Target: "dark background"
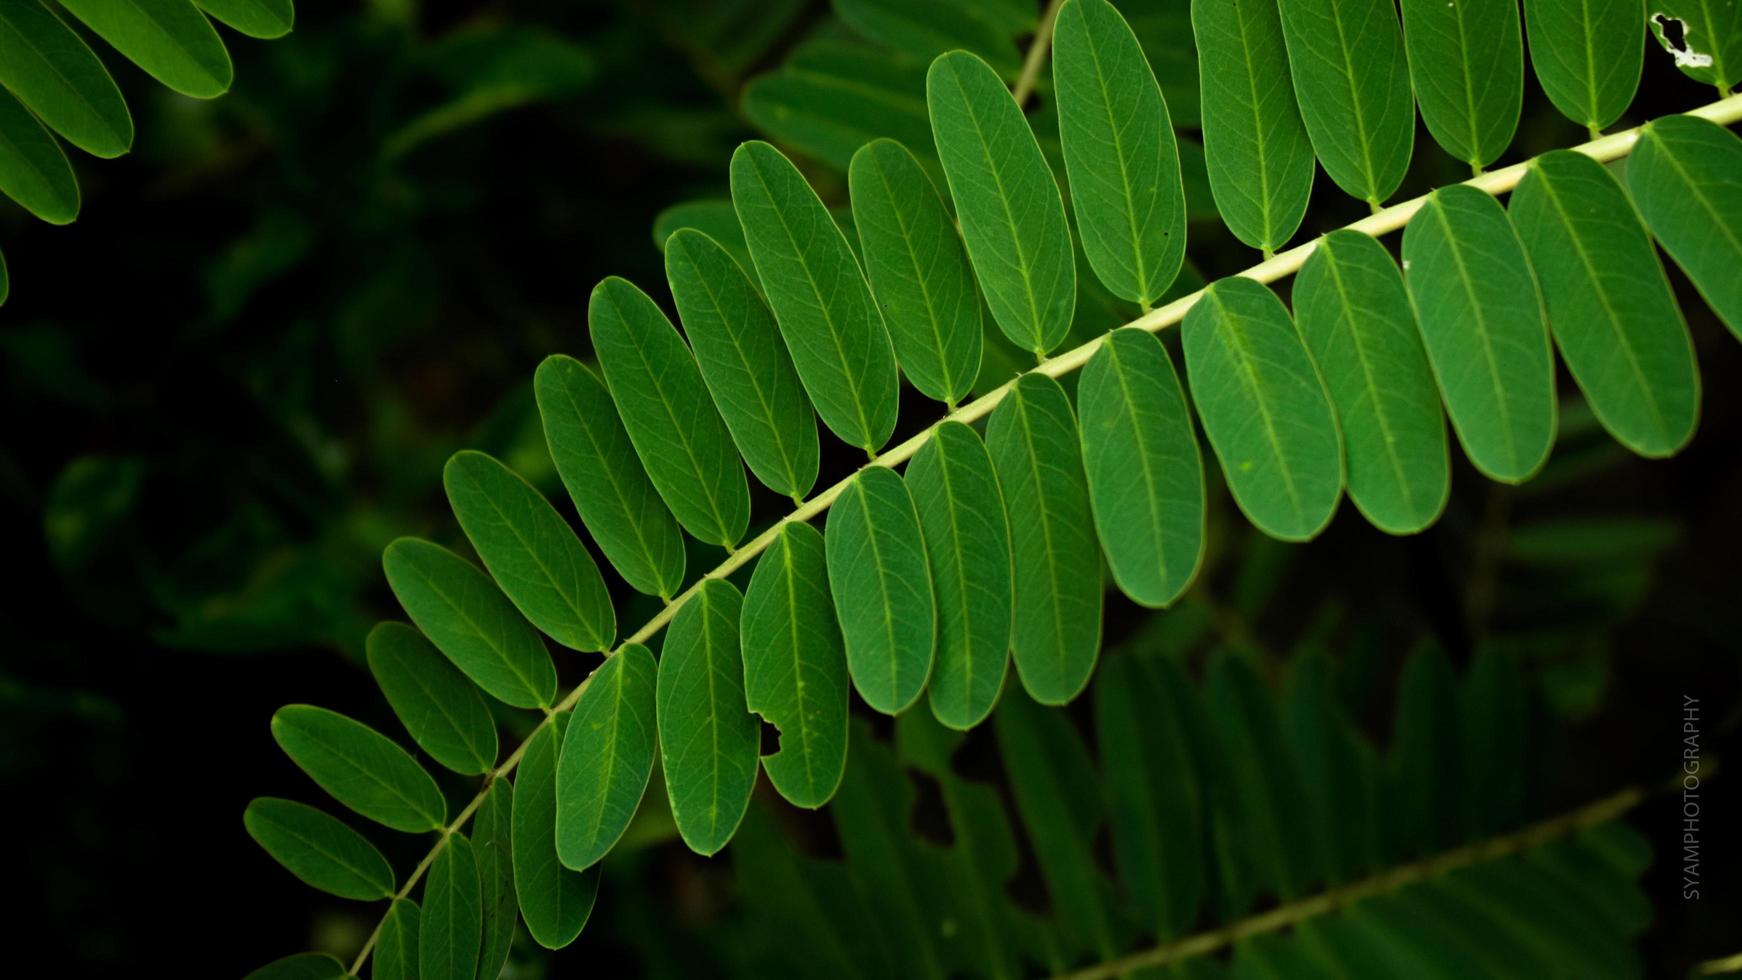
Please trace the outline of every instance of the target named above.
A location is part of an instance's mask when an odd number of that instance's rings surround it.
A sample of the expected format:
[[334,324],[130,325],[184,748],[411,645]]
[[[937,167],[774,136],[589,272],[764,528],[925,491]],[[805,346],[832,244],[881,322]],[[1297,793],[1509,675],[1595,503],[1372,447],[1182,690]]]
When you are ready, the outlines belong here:
[[[176,98],[109,56],[139,124],[135,152],[119,161],[76,160],[86,204],[77,224],[57,230],[0,205],[13,296],[0,313],[0,534],[11,570],[0,608],[0,773],[17,950],[75,976],[167,969],[222,977],[305,947],[353,948],[374,921],[291,880],[244,835],[240,815],[251,796],[314,792],[271,742],[266,721],[281,703],[311,700],[391,728],[358,654],[369,624],[396,611],[378,572],[379,547],[399,533],[454,537],[439,487],[440,462],[461,446],[484,448],[552,487],[528,387],[537,360],[556,350],[585,355],[584,297],[602,275],[624,274],[664,299],[652,216],[683,198],[722,193],[730,147],[756,133],[734,109],[740,80],[683,39],[684,6],[553,2],[300,4],[295,33],[271,44],[226,37],[237,65],[235,90],[211,104]],[[1385,538],[1348,506],[1315,544],[1289,549],[1255,540],[1218,500],[1212,569],[1191,599],[1214,614],[1222,640],[1285,651],[1306,635],[1373,642],[1383,675],[1423,636],[1464,660],[1479,643],[1511,644],[1529,658],[1544,710],[1568,726],[1542,760],[1545,798],[1575,804],[1635,781],[1663,782],[1681,761],[1681,694],[1703,698],[1707,772],[1736,740],[1742,515],[1742,350],[1676,273],[1706,386],[1700,432],[1674,461],[1632,459],[1570,411],[1553,465],[1532,487],[1500,490],[1460,463],[1447,518],[1416,539]],[[1647,882],[1658,916],[1644,944],[1649,976],[1681,975],[1694,960],[1733,952],[1742,909],[1734,795],[1721,780],[1706,787],[1702,899],[1679,898],[1677,799],[1660,796],[1636,816],[1659,856]],[[592,925],[557,962],[610,974],[638,971],[648,907],[689,923],[718,913],[705,880],[722,873],[667,842],[612,869]],[[1509,559],[1508,541],[1534,522],[1570,518],[1610,521],[1585,537],[1587,553],[1543,565]],[[1711,101],[1653,48],[1632,121]],[[1534,89],[1509,161],[1584,138],[1543,106]],[[1256,258],[1217,229],[1194,225],[1192,259],[1209,276],[1235,272]],[[1363,213],[1322,179],[1307,231],[1327,230]],[[1421,131],[1408,193],[1459,176]],[[533,91],[491,79],[506,57],[540,64]],[[1110,637],[1135,630],[1139,611],[1110,598]],[[908,405],[903,432],[924,425],[932,409]],[[792,21],[795,38],[827,16],[817,8]],[[825,462],[824,481],[854,465],[846,456]],[[591,665],[561,661],[566,684]],[[612,898],[637,895],[633,922]]]

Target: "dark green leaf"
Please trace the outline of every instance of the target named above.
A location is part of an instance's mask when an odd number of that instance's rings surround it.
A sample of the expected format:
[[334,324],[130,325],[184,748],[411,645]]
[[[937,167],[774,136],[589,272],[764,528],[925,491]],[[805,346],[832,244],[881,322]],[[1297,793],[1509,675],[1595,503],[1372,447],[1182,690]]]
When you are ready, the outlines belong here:
[[83,40],[44,5],[34,0],[17,0],[0,5],[0,81],[47,125],[75,146],[98,157],[111,158],[127,152],[133,142],[133,124],[122,95],[100,61]]
[[584,525],[618,573],[636,590],[670,600],[681,589],[685,562],[684,539],[674,518],[652,486],[619,419],[607,387],[588,367],[565,355],[551,355],[540,364],[535,376],[535,392],[551,456]]
[[799,47],[777,71],[754,78],[744,87],[742,109],[749,120],[779,142],[845,170],[853,154],[865,143],[882,136],[897,139],[927,157],[932,153],[932,137],[925,104],[925,74],[923,64],[881,49],[823,39]]
[[952,406],[970,391],[979,372],[982,352],[981,301],[962,241],[936,187],[914,156],[900,143],[882,138],[859,149],[848,168],[851,199],[868,278],[891,335],[901,369],[920,392]]
[[723,848],[735,832],[748,807],[758,768],[759,728],[745,701],[743,660],[740,650],[740,615],[744,599],[733,585],[721,580],[704,580],[695,594],[678,610],[668,629],[659,664],[656,704],[662,770],[673,817],[685,843],[698,853],[711,856]]
[[1078,228],[1090,267],[1113,294],[1147,308],[1172,285],[1183,261],[1186,241],[1186,207],[1178,152],[1165,98],[1134,33],[1116,9],[1105,0],[1074,0],[1060,9],[1055,27],[1053,67],[1059,119],[1059,132]]
[[[1462,729],[1459,723],[1457,682],[1448,658],[1437,646],[1428,645],[1414,652],[1404,664],[1398,687],[1391,766],[1392,784],[1390,793],[1397,803],[1389,828],[1393,831],[1391,856],[1393,860],[1424,855],[1451,848],[1461,840],[1464,817],[1463,796],[1468,783],[1463,772]],[[1469,760],[1495,767],[1494,776],[1508,779],[1503,758]]]
[[844,440],[874,453],[888,440],[896,421],[898,390],[895,360],[884,324],[848,243],[816,194],[789,160],[768,143],[753,141],[741,145],[733,154],[730,170],[733,197],[760,278],[799,375],[824,423]]
[[1742,139],[1717,124],[1691,116],[1675,115],[1656,119],[1644,127],[1626,167],[1628,188],[1648,227],[1684,271],[1730,331],[1742,340],[1742,277],[1736,273],[1742,266],[1742,184],[1735,177],[1742,169]]
[[939,57],[928,71],[926,89],[934,135],[968,251],[994,318],[1007,338],[1041,358],[1062,343],[1070,326],[1077,296],[1073,246],[1058,185],[1020,108],[995,72],[984,61],[967,51],[954,51]]
[[430,775],[399,746],[367,726],[329,710],[306,705],[289,705],[276,711],[271,724],[273,736],[285,753],[333,798],[363,816],[398,830],[412,833],[442,828],[446,821],[446,803]]
[[1478,171],[1498,157],[1511,142],[1520,117],[1523,88],[1523,51],[1517,0],[1400,0],[1409,66],[1423,120],[1436,141],[1451,154]]
[[1443,510],[1449,493],[1449,460],[1443,413],[1400,271],[1388,252],[1371,236],[1344,229],[1323,237],[1295,279],[1292,296],[1298,325],[1337,409],[1346,454],[1349,495],[1368,521],[1391,534],[1414,533],[1432,524]]
[[1613,0],[1596,4],[1585,0],[1524,0],[1524,13],[1532,67],[1547,97],[1565,116],[1595,132],[1613,123],[1628,107],[1640,83],[1645,40],[1639,25],[1646,20],[1644,0]]
[[480,978],[498,978],[510,953],[519,912],[516,896],[513,864],[512,819],[514,785],[508,779],[496,779],[492,783],[474,818],[472,836],[480,886],[482,932],[478,971]]
[[1184,318],[1182,341],[1190,384],[1205,430],[1237,504],[1256,527],[1281,540],[1299,541],[1312,539],[1329,523],[1341,494],[1343,474],[1342,451],[1336,420],[1321,378],[1281,301],[1266,287],[1250,279],[1235,277],[1214,282]]
[[1043,704],[1064,704],[1080,693],[1092,673],[1100,642],[1103,594],[1100,558],[1078,442],[1077,426],[1067,396],[1054,379],[1034,373],[1023,375],[990,416],[986,443],[1004,494],[1012,534],[1015,602],[1012,642],[1017,672],[1029,693]]
[[430,868],[425,884],[419,935],[419,980],[472,980],[476,973],[481,943],[482,917],[481,892],[477,864],[472,846],[463,834],[455,832],[448,835]]
[[937,655],[929,685],[930,706],[938,720],[953,729],[974,727],[988,715],[998,699],[1008,665],[1012,618],[1012,577],[1010,533],[1000,487],[989,454],[975,431],[961,422],[944,421],[909,462],[905,476],[919,518],[937,601]]
[[463,774],[484,774],[495,764],[498,743],[495,723],[479,691],[417,631],[399,622],[377,623],[366,639],[368,666],[396,714],[415,742],[439,764]]
[[[751,261],[734,206],[729,199],[699,199],[677,203],[656,214],[653,226],[654,245],[664,253],[672,236],[682,229],[700,232],[726,251],[745,268],[749,268]],[[694,345],[696,340],[686,322],[686,334]],[[678,298],[681,315],[683,300]],[[671,268],[668,261],[668,275]]]
[[234,77],[230,58],[215,30],[190,0],[57,0],[60,4],[131,61],[174,91],[196,98],[213,98],[227,91]]
[[1078,388],[1082,454],[1096,528],[1116,584],[1137,603],[1153,607],[1168,606],[1190,586],[1202,562],[1204,550],[1205,496],[1203,466],[1185,399],[1167,351],[1154,336],[1132,327],[1114,331],[1085,366]]
[[1647,457],[1673,454],[1692,437],[1698,414],[1700,385],[1688,332],[1650,239],[1620,185],[1602,164],[1573,151],[1555,151],[1535,159],[1512,195],[1508,209],[1541,288],[1551,330],[1568,367],[1600,420],[1623,444]]
[[379,939],[373,955],[371,974],[372,980],[418,980],[418,953],[421,914],[418,904],[408,899],[396,899],[383,922]]
[[708,395],[691,352],[661,310],[642,290],[622,278],[608,277],[593,290],[587,310],[591,336],[614,403],[648,476],[681,525],[698,540],[731,548],[742,537],[749,517],[748,487],[730,435]]
[[655,747],[655,696],[657,667],[648,648],[632,642],[607,659],[592,675],[569,723],[557,769],[556,850],[565,867],[581,871],[600,861],[615,845],[639,807],[651,773]]
[[564,948],[578,936],[590,915],[597,895],[600,872],[597,865],[583,873],[571,872],[560,864],[555,845],[557,817],[557,765],[567,715],[555,715],[531,736],[516,772],[512,806],[512,839],[515,888],[527,930],[538,944],[550,949]]
[[1192,25],[1200,57],[1204,149],[1213,197],[1229,229],[1244,243],[1271,253],[1293,236],[1304,215],[1314,175],[1313,150],[1296,101],[1281,24],[1274,2],[1230,3],[1225,0],[1191,0]]
[[1462,758],[1471,762],[1458,774],[1464,781],[1465,820],[1462,835],[1467,839],[1479,839],[1511,831],[1525,820],[1527,795],[1526,730],[1531,718],[1524,681],[1515,657],[1492,649],[1479,651],[1470,663],[1458,693],[1459,728],[1464,735]]
[[[1655,0],[1648,23],[1660,43],[1686,75],[1698,81],[1717,86],[1725,92],[1742,80],[1742,5],[1729,0]],[[1680,21],[1680,44],[1676,44],[1674,32],[1666,33],[1670,21]]]
[[195,0],[201,9],[230,28],[248,36],[261,39],[274,39],[289,33],[294,25],[293,0]]
[[472,545],[502,590],[527,619],[562,645],[581,651],[608,650],[615,639],[615,614],[603,580],[593,560],[575,534],[540,492],[495,458],[469,449],[453,455],[443,470],[443,481],[451,506]]
[[946,51],[959,48],[973,51],[997,66],[1002,73],[1013,77],[1020,63],[1009,35],[998,29],[980,5],[944,0],[832,0],[832,5],[841,20],[865,37],[922,60],[929,60]]
[[1553,366],[1537,283],[1516,233],[1501,206],[1485,192],[1459,184],[1435,191],[1406,227],[1402,238],[1405,276],[1425,346],[1454,427],[1470,460],[1486,475],[1505,482],[1520,482],[1534,473],[1548,457],[1556,427]]
[[848,674],[840,631],[828,592],[825,547],[822,536],[807,524],[787,523],[761,557],[752,574],[743,604],[741,648],[744,656],[744,686],[748,707],[780,731],[779,750],[762,758],[763,768],[777,791],[795,805],[814,809],[829,801],[840,781],[847,753]]
[[448,659],[487,693],[517,708],[547,707],[553,703],[556,689],[555,670],[539,636],[482,571],[450,551],[422,539],[399,538],[384,550],[383,563],[389,585],[412,620]]
[[247,974],[244,980],[341,980],[348,976],[342,964],[328,954],[311,952],[294,955],[277,960]]
[[1233,838],[1250,860],[1259,891],[1287,900],[1301,896],[1321,874],[1321,855],[1311,845],[1310,824],[1305,818],[1305,797],[1282,735],[1274,699],[1249,663],[1239,656],[1225,653],[1213,659],[1204,689],[1209,716],[1218,737],[1230,795],[1223,805]]
[[829,584],[854,685],[868,706],[888,714],[900,714],[922,693],[932,668],[936,627],[935,604],[924,542],[913,501],[902,478],[890,469],[874,465],[861,470],[835,501],[829,513],[825,537]]
[[80,204],[79,189],[69,163],[59,145],[33,115],[6,90],[0,88],[0,132],[7,136],[0,144],[0,191],[37,217],[52,224],[63,225],[76,219]]
[[340,821],[318,809],[286,799],[263,797],[250,801],[243,818],[248,832],[271,856],[309,886],[347,899],[370,900],[391,896],[396,888],[392,868],[372,843]]

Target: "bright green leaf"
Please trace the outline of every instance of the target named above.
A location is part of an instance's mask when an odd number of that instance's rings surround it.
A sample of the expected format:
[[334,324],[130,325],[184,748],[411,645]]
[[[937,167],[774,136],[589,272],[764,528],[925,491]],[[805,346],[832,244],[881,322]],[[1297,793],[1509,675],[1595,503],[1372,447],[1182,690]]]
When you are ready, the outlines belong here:
[[420,939],[421,912],[419,906],[409,899],[396,899],[383,921],[371,969],[371,980],[418,980],[418,947]]
[[1327,174],[1347,193],[1377,206],[1394,192],[1403,179],[1411,157],[1415,126],[1415,111],[1404,47],[1393,0],[1280,0],[1280,10],[1294,87],[1303,119],[1317,155]]
[[61,147],[35,117],[6,90],[0,87],[0,130],[7,138],[0,141],[0,191],[40,219],[52,224],[63,225],[72,222],[79,212],[80,194],[74,174]]
[[1136,602],[1153,607],[1168,606],[1192,584],[1204,555],[1205,485],[1201,456],[1185,398],[1167,351],[1154,336],[1136,328],[1124,328],[1111,333],[1085,367],[1078,388],[1082,452],[1096,528],[1116,584]]
[[475,976],[481,944],[482,914],[480,882],[474,850],[465,835],[456,832],[448,835],[431,866],[424,886],[422,912],[419,933],[419,980],[472,980]]
[[477,688],[414,629],[399,622],[381,622],[372,629],[366,640],[367,659],[372,673],[395,712],[415,742],[436,761],[451,770],[465,774],[482,774],[494,766],[498,743],[495,723]]
[[779,750],[762,758],[762,766],[777,791],[795,805],[814,809],[828,802],[840,783],[847,752],[848,673],[840,631],[828,591],[825,547],[822,535],[806,524],[787,523],[757,562],[744,597],[741,644],[744,660],[744,687],[748,707],[780,731]]
[[1371,523],[1391,534],[1414,533],[1432,524],[1443,510],[1449,494],[1449,462],[1444,416],[1400,271],[1388,252],[1372,236],[1340,229],[1322,239],[1295,279],[1292,296],[1298,325],[1337,409],[1347,457],[1347,476],[1350,498]]
[[367,726],[330,710],[306,705],[291,705],[279,709],[271,720],[272,735],[291,760],[339,802],[363,816],[395,829],[411,833],[443,828],[446,821],[446,803],[434,781],[422,767],[398,745]]
[[[1651,30],[1684,73],[1695,80],[1727,90],[1742,80],[1742,5],[1732,0],[1654,0],[1649,20]],[[1679,37],[1673,26],[1679,21]]]
[[1593,133],[1613,123],[1629,106],[1641,81],[1645,38],[1639,26],[1646,20],[1644,0],[1609,0],[1597,4],[1586,0],[1524,0],[1524,14],[1532,67],[1547,97],[1566,117],[1589,128]]
[[832,504],[825,529],[828,580],[854,685],[868,706],[887,714],[899,714],[914,702],[923,690],[932,669],[936,628],[935,604],[926,553],[915,507],[904,481],[893,470],[874,465],[861,470]]
[[1230,3],[1225,0],[1191,0],[1192,25],[1200,56],[1204,150],[1214,201],[1229,229],[1244,243],[1271,253],[1291,238],[1304,216],[1314,176],[1313,150],[1296,101],[1281,24],[1274,2]]
[[1647,123],[1626,166],[1627,186],[1647,225],[1721,319],[1738,338],[1742,337],[1742,262],[1742,182],[1735,178],[1742,170],[1742,139],[1715,123],[1686,115],[1672,115]]
[[982,59],[962,50],[940,56],[928,70],[926,88],[934,135],[969,254],[994,317],[1007,338],[1040,358],[1062,343],[1070,327],[1076,299],[1075,255],[1058,185],[1020,108],[995,72]]
[[665,315],[645,293],[625,279],[608,276],[593,291],[587,308],[591,335],[611,395],[623,423],[650,479],[681,525],[698,540],[731,548],[742,536],[748,523],[749,503],[747,483],[729,433],[707,393],[694,357]]
[[1207,436],[1218,457],[1230,491],[1243,513],[1263,532],[1287,542],[1314,538],[1330,521],[1341,494],[1343,475],[1342,450],[1336,419],[1319,373],[1279,298],[1254,280],[1236,277],[1214,282],[1185,316],[1182,340],[1190,386]]
[[742,109],[751,122],[783,144],[845,170],[853,154],[867,142],[880,137],[895,138],[925,156],[932,154],[932,136],[926,110],[924,64],[874,47],[822,39],[800,46],[776,71],[755,77],[743,88]]
[[611,850],[638,809],[650,777],[655,747],[655,694],[657,667],[649,650],[641,644],[625,644],[593,673],[569,723],[558,765],[556,838],[558,855],[566,867],[582,871],[599,861]]
[[896,421],[898,388],[894,355],[881,316],[844,235],[798,170],[774,147],[758,140],[741,144],[731,157],[730,176],[733,197],[759,276],[800,377],[824,423],[842,439],[873,453],[887,442]]
[[509,955],[519,914],[514,882],[512,835],[513,783],[506,779],[496,779],[491,784],[474,818],[472,832],[480,889],[482,927],[478,974],[482,979],[499,977]]
[[1004,494],[1012,536],[1015,596],[1012,647],[1018,674],[1030,695],[1043,704],[1065,704],[1082,691],[1092,673],[1100,644],[1103,594],[1101,564],[1079,446],[1076,421],[1064,390],[1050,376],[1023,374],[989,418],[986,443]]
[[1013,77],[1020,63],[1009,36],[998,29],[987,15],[974,4],[941,0],[832,0],[832,5],[843,22],[865,37],[922,60],[929,60],[943,52],[958,48],[973,51],[997,66],[1003,74]]
[[275,39],[289,33],[294,25],[293,0],[195,0],[199,7],[215,19],[241,34],[260,39]]
[[135,132],[127,106],[110,75],[85,42],[44,5],[34,0],[17,0],[0,5],[0,81],[48,126],[72,144],[98,157],[111,158],[128,152]]
[[512,841],[515,890],[527,929],[535,941],[549,949],[563,949],[578,936],[589,917],[597,895],[600,873],[597,865],[580,874],[570,871],[560,863],[555,844],[558,799],[557,782],[558,760],[567,714],[554,716],[531,735],[515,775],[515,786],[512,802]]
[[973,429],[957,421],[943,421],[910,461],[904,476],[919,519],[937,601],[937,654],[929,685],[930,706],[939,722],[963,731],[978,724],[990,713],[999,696],[1009,661],[1013,599],[1010,531],[999,484],[986,447]]
[[868,278],[891,335],[901,369],[920,392],[952,406],[969,392],[979,373],[982,353],[982,305],[962,241],[937,189],[912,153],[897,141],[882,139],[866,144],[853,156],[849,169],[851,200]]
[[1434,192],[1404,230],[1402,250],[1405,276],[1425,346],[1455,430],[1470,460],[1486,475],[1505,482],[1520,482],[1535,472],[1547,458],[1557,428],[1553,366],[1537,283],[1516,232],[1501,206],[1488,193],[1457,184]]
[[1602,164],[1573,151],[1555,151],[1535,159],[1511,196],[1508,210],[1540,285],[1550,328],[1563,357],[1598,418],[1622,443],[1644,456],[1673,454],[1692,437],[1698,413],[1700,386],[1688,331],[1650,239],[1620,185]]
[[215,30],[190,0],[57,0],[61,5],[140,68],[171,89],[193,98],[214,98],[228,90],[234,75],[229,55]]
[[1523,49],[1517,0],[1400,0],[1409,68],[1424,121],[1430,133],[1447,152],[1478,170],[1495,160],[1509,146],[1520,118],[1523,89]]
[[473,547],[505,594],[531,623],[563,645],[576,650],[593,652],[609,649],[615,637],[615,614],[605,584],[590,554],[564,520],[537,489],[493,457],[469,450],[454,454],[443,469],[443,482],[452,508]]
[[734,834],[747,809],[758,770],[759,727],[745,700],[743,659],[740,650],[740,616],[743,600],[736,588],[726,581],[709,579],[678,611],[669,626],[659,665],[656,700],[661,765],[673,817],[684,842],[695,852],[710,856],[722,849]]
[[371,842],[340,821],[318,809],[286,799],[263,797],[252,800],[243,815],[248,834],[281,864],[309,886],[347,899],[370,900],[391,896],[396,888],[392,868]]
[[1171,286],[1183,262],[1186,240],[1186,206],[1178,152],[1165,98],[1134,33],[1116,9],[1105,0],[1074,0],[1060,9],[1055,27],[1053,66],[1061,142],[1078,228],[1090,267],[1113,294],[1147,308]]
[[603,381],[586,366],[565,355],[551,355],[540,364],[535,375],[535,392],[551,456],[581,519],[608,560],[630,586],[640,592],[670,598],[681,589],[685,563],[684,541],[679,526],[647,477]]
[[282,958],[250,972],[243,980],[342,980],[348,976],[342,964],[328,954],[311,952],[298,954]]
[[502,702],[521,708],[547,707],[553,703],[556,689],[555,669],[539,636],[482,571],[459,556],[429,541],[400,537],[384,549],[383,564],[390,587],[417,627],[472,681]]
[[814,485],[819,466],[819,445],[814,414],[772,315],[740,264],[714,239],[695,229],[680,229],[665,244],[665,265],[670,286],[702,376],[740,452],[759,480],[772,489],[801,501]]

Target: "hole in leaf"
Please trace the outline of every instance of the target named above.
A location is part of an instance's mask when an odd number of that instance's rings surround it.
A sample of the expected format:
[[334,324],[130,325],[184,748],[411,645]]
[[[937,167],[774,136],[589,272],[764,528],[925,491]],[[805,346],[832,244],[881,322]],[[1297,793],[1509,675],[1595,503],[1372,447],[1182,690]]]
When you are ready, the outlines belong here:
[[1686,41],[1686,29],[1685,24],[1681,19],[1667,16],[1660,13],[1652,14],[1652,22],[1657,26],[1659,36],[1663,43],[1677,53],[1686,53],[1688,49]]
[[765,719],[759,717],[760,733],[760,741],[759,754],[764,757],[778,754],[781,748],[781,733],[778,727]]

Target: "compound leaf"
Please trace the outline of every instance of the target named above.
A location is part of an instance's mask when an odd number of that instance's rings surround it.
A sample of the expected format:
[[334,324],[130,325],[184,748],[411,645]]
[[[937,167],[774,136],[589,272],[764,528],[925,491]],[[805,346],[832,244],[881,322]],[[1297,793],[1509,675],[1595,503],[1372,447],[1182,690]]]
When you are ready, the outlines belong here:
[[600,872],[597,865],[580,874],[570,871],[560,863],[555,844],[558,799],[557,784],[558,758],[569,716],[562,714],[554,716],[532,734],[516,772],[511,810],[514,884],[523,919],[534,940],[548,949],[560,949],[571,943],[580,933],[591,913],[597,894]]
[[[1649,20],[1650,27],[1666,51],[1673,55],[1677,65],[1689,78],[1727,90],[1742,80],[1742,5],[1728,0],[1655,0]],[[1679,40],[1670,22],[1679,22]]]
[[442,829],[446,821],[446,803],[432,778],[406,751],[370,727],[330,710],[307,705],[291,705],[278,709],[271,721],[272,734],[287,756],[335,799],[359,814],[391,828],[410,833]]
[[370,670],[395,713],[419,747],[446,768],[464,774],[484,774],[494,765],[498,747],[496,725],[477,687],[469,681],[416,630],[398,621],[378,623],[367,636],[366,649]]
[[876,710],[893,715],[907,709],[923,691],[932,668],[936,627],[935,604],[924,542],[912,498],[901,476],[883,466],[863,468],[833,503],[828,516],[825,538],[829,586],[841,631],[852,682],[864,701]]
[[1478,171],[1498,157],[1510,143],[1519,122],[1523,92],[1523,55],[1519,10],[1516,0],[1400,0],[1409,67],[1422,117],[1430,133],[1445,150]]
[[229,55],[212,25],[190,0],[57,0],[66,9],[136,65],[168,87],[184,95],[200,99],[214,98],[228,90],[234,75]]
[[593,673],[570,721],[558,763],[556,837],[558,854],[564,866],[579,872],[597,863],[617,842],[637,810],[650,777],[654,757],[656,664],[648,648],[631,642],[612,655]]
[[393,895],[396,886],[392,868],[371,842],[340,821],[318,809],[290,800],[262,796],[251,801],[243,816],[248,834],[278,862],[311,887],[345,898],[369,901]]
[[1523,8],[1532,67],[1547,97],[1563,115],[1595,132],[1613,123],[1628,108],[1639,85],[1642,71],[1645,38],[1640,26],[1646,20],[1644,0],[1613,0],[1596,4],[1585,0],[1524,0]]
[[1628,188],[1647,225],[1732,333],[1742,340],[1742,263],[1742,182],[1735,177],[1742,169],[1742,139],[1713,122],[1683,114],[1660,118],[1644,126],[1626,169]]
[[0,131],[7,136],[0,144],[0,191],[41,220],[62,226],[73,221],[79,212],[80,194],[72,169],[62,149],[40,122],[8,91],[0,88]]
[[785,145],[844,170],[859,147],[878,137],[894,138],[924,154],[931,154],[932,138],[924,100],[925,76],[923,63],[873,47],[825,39],[801,45],[777,70],[754,78],[745,86],[742,98],[743,112],[754,124]]
[[110,75],[86,43],[42,3],[32,0],[0,4],[0,81],[46,125],[83,151],[105,159],[120,156],[131,147],[134,131],[128,108]]
[[199,7],[211,16],[237,32],[258,39],[274,39],[289,33],[294,25],[294,13],[293,0],[195,0]]
[[419,935],[419,980],[471,980],[476,976],[483,926],[479,875],[474,849],[464,834],[456,832],[448,835],[430,868],[425,884]]
[[421,912],[419,906],[410,899],[395,899],[383,921],[381,932],[373,957],[371,980],[418,980],[418,948],[420,941]]
[[508,779],[496,779],[491,784],[474,818],[472,835],[480,888],[482,926],[478,973],[481,978],[499,978],[507,959],[512,945],[519,912],[515,891],[513,862],[512,821],[514,786]]

